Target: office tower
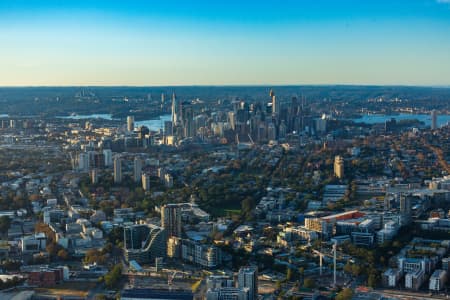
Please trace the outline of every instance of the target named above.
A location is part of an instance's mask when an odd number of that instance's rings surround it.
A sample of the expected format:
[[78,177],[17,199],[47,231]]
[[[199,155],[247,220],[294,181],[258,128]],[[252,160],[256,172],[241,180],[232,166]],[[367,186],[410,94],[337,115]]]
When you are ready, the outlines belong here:
[[133,132],[134,130],[134,116],[128,116],[127,119],[127,129],[129,132]]
[[172,188],[173,186],[173,177],[169,174],[164,174],[164,182],[166,187],[168,188]]
[[166,229],[168,237],[172,237],[173,236],[177,237],[181,237],[181,209],[179,205],[175,204],[168,204],[161,207],[161,226]]
[[103,153],[101,152],[93,152],[93,167],[101,169],[105,167],[105,158]]
[[280,101],[277,101],[276,97],[272,89],[271,89],[269,94],[271,98],[272,108],[272,114],[275,115],[279,114],[280,107],[279,102]]
[[411,216],[411,196],[402,194],[400,196],[400,214],[407,217]]
[[169,136],[173,135],[173,129],[172,122],[170,121],[165,121],[164,124],[164,136]]
[[249,288],[249,298],[247,299],[252,300],[257,299],[258,293],[258,275],[257,268],[255,267],[243,267],[239,269],[238,278],[238,288]]
[[145,173],[143,173],[141,177],[142,177],[142,187],[144,191],[149,191],[150,189],[150,175]]
[[112,157],[112,150],[108,149],[104,149],[103,151],[104,157],[105,163],[104,161],[105,166],[108,166],[106,167],[112,166],[113,162]]
[[342,179],[344,176],[344,161],[343,157],[338,155],[339,156],[335,156],[334,167],[334,174],[337,178]]
[[142,161],[140,158],[136,157],[135,156],[134,163],[133,177],[135,182],[139,182],[141,180],[142,174]]
[[91,177],[91,183],[93,184],[97,184],[98,182],[98,173],[97,169],[92,169],[90,173]]
[[159,257],[165,257],[167,253],[167,242],[166,229],[150,224],[132,224],[124,227],[124,250],[125,258],[128,262],[135,259],[139,263],[148,263],[152,262]]
[[195,132],[194,119],[194,114],[193,107],[190,105],[185,108],[182,121],[184,137],[191,137],[195,136]]
[[283,139],[286,138],[287,128],[286,124],[284,120],[282,120],[280,125],[279,128],[279,133],[278,135],[279,139]]
[[274,123],[270,122],[267,127],[267,134],[269,141],[275,141],[276,139],[276,128]]
[[164,104],[165,102],[165,94],[163,93],[161,93],[161,103]]
[[433,130],[437,129],[437,112],[434,108],[431,112],[431,129]]
[[236,126],[236,115],[234,111],[229,111],[227,115],[228,119],[228,123],[229,123],[231,129],[234,130],[235,130]]
[[114,183],[121,183],[122,179],[122,160],[120,157],[116,157],[114,160]]
[[177,111],[178,109],[176,101],[176,97],[175,92],[173,92],[172,97],[172,102],[171,111],[172,117],[171,115],[172,126],[177,126],[178,124],[178,118]]
[[79,171],[84,172],[88,172],[89,170],[89,157],[88,153],[84,152],[78,155],[78,167]]

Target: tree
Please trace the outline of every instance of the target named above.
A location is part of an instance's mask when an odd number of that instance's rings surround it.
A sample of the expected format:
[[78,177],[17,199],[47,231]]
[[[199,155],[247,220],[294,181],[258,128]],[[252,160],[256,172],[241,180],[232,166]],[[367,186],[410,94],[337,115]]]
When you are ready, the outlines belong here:
[[67,260],[69,258],[69,254],[68,253],[65,249],[62,249],[57,252],[57,256],[63,260]]
[[352,274],[356,277],[360,275],[361,273],[361,266],[357,264],[353,264],[351,268],[352,270]]
[[53,258],[53,257],[57,256],[58,252],[63,249],[62,246],[54,242],[50,242],[46,247],[46,250],[49,255],[49,256]]
[[86,264],[91,264],[95,263],[99,264],[103,264],[106,262],[107,258],[107,254],[103,254],[102,252],[97,249],[90,249],[86,252],[84,260],[85,265]]
[[286,279],[287,281],[291,281],[292,277],[292,271],[288,266],[286,274]]
[[344,288],[342,291],[337,294],[335,299],[338,300],[348,300],[352,299],[353,293],[353,291],[349,288]]
[[255,205],[255,202],[253,198],[249,196],[244,199],[241,204],[243,214],[249,214]]
[[111,289],[112,288],[116,287],[117,289],[117,286],[121,278],[122,274],[122,266],[119,264],[118,264],[114,266],[112,270],[105,275],[104,280],[106,286]]
[[310,289],[316,288],[315,287],[316,285],[314,280],[310,278],[306,278],[304,281],[304,287]]

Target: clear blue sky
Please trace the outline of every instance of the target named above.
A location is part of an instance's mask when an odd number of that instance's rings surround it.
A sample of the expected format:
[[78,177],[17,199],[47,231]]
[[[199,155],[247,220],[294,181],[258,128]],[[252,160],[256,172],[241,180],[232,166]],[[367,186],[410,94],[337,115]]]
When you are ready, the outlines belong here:
[[171,0],[148,1],[42,0],[0,0],[0,86],[47,85],[157,85],[284,84],[395,84],[418,85],[450,85],[450,0],[355,0],[351,1],[325,0],[219,1]]

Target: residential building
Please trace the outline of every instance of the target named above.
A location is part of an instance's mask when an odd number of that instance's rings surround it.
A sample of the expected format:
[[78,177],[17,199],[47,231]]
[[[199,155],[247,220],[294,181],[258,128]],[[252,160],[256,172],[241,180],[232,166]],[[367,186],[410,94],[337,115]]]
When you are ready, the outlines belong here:
[[177,237],[181,237],[182,232],[181,223],[181,207],[177,204],[169,204],[161,206],[161,226],[166,229],[167,235],[170,237],[174,236]]
[[116,157],[114,160],[114,183],[121,183],[122,179],[122,160],[120,157]]
[[135,157],[134,161],[133,170],[133,178],[135,182],[139,182],[141,181],[142,173],[142,161],[140,158],[136,157]]
[[249,290],[249,295],[248,299],[250,300],[254,300],[258,298],[258,272],[256,267],[241,267],[238,273],[238,278],[237,282],[238,284],[238,288],[248,288]]
[[150,175],[146,173],[144,173],[140,176],[142,177],[141,181],[142,179],[142,187],[144,191],[150,191]]
[[429,289],[435,291],[439,291],[443,289],[444,288],[447,281],[447,271],[443,270],[435,270],[431,276],[429,280]]
[[334,174],[337,178],[342,179],[344,176],[344,160],[342,156],[335,156],[334,167]]
[[415,270],[417,271],[412,271],[407,273],[405,276],[405,288],[409,289],[418,290],[424,282],[425,280],[425,272],[422,270]]
[[382,283],[384,287],[394,288],[398,285],[400,280],[402,277],[402,271],[398,269],[389,269],[385,271],[382,276]]

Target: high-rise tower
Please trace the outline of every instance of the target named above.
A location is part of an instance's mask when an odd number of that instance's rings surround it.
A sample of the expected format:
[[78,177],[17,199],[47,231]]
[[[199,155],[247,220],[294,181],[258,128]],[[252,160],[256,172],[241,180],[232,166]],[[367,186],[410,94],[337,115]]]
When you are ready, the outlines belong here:
[[178,120],[177,111],[178,109],[176,101],[176,97],[175,92],[173,92],[172,97],[171,114],[172,114],[171,118],[172,122],[172,126],[177,126],[178,124]]
[[431,112],[431,129],[433,130],[437,129],[437,112],[434,108]]
[[134,116],[128,116],[127,119],[127,129],[130,133],[131,132],[134,130]]
[[121,183],[122,179],[122,160],[120,157],[116,157],[114,160],[114,183]]
[[249,295],[248,299],[253,300],[258,298],[258,275],[257,268],[255,267],[243,267],[239,269],[238,278],[238,288],[249,288]]
[[334,167],[334,173],[337,178],[342,179],[344,176],[344,161],[343,157],[338,155],[339,156],[335,156]]
[[279,114],[279,110],[280,110],[279,106],[279,102],[278,102],[274,93],[272,89],[271,89],[269,93],[270,97],[271,97],[272,107],[272,114],[275,115]]
[[177,237],[181,237],[181,208],[176,204],[168,204],[161,207],[161,226],[166,229],[168,237],[174,236]]
[[141,181],[142,173],[142,161],[140,158],[136,157],[135,156],[134,163],[133,177],[135,182],[139,182]]

